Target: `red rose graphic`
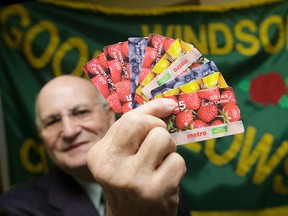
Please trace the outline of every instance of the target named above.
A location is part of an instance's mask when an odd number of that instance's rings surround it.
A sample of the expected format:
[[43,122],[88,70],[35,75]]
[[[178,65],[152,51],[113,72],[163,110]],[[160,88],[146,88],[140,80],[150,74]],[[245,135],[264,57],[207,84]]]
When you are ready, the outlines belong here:
[[264,105],[272,104],[277,105],[279,100],[283,95],[287,94],[287,90],[286,88],[285,81],[281,75],[279,73],[275,72],[271,72],[267,74],[261,74],[252,80],[250,86],[249,90],[252,101],[263,104]]

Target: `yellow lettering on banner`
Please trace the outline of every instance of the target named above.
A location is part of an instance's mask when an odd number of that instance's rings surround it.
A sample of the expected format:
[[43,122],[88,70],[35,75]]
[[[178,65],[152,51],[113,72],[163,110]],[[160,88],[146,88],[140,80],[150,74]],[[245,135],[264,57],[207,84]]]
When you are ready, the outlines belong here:
[[150,33],[149,28],[147,25],[141,25],[141,27],[142,35],[146,36],[153,32],[153,33],[165,36],[165,37],[174,38],[182,38],[182,25],[167,25],[166,32],[165,34],[162,27],[162,25],[158,24],[153,26],[153,29]]
[[[20,150],[20,160],[24,168],[28,171],[32,173],[38,174],[40,173],[47,172],[48,170],[48,166],[47,159],[44,147],[45,146],[37,144],[33,139],[28,139],[26,140],[25,140]],[[32,151],[38,155],[40,159],[37,163],[33,163],[30,159],[30,154]]]
[[103,52],[100,50],[96,50],[92,56],[92,58],[98,57],[97,56],[101,53]]
[[[208,25],[208,35],[210,47],[210,54],[213,55],[226,55],[230,53],[232,51],[233,47],[233,39],[231,31],[228,26],[223,23],[213,23]],[[219,34],[220,32],[223,36],[223,38],[221,38],[217,37],[217,33]],[[222,43],[223,45],[223,47],[218,47],[218,42]]]
[[199,36],[197,40],[197,37],[192,28],[190,25],[185,25],[184,28],[184,41],[188,43],[192,44],[198,49],[202,51],[200,52],[204,55],[207,55],[208,53],[208,46],[206,37],[207,31],[206,26],[202,24],[199,28],[199,32],[198,34]]
[[193,143],[185,144],[184,147],[196,153],[200,153],[201,149],[202,149],[202,145],[199,143],[195,142]]
[[65,73],[62,71],[61,64],[63,59],[67,53],[68,52],[73,49],[77,49],[79,52],[79,59],[76,66],[72,72],[69,72],[69,74],[73,74],[77,76],[81,76],[83,72],[82,71],[82,66],[88,61],[89,53],[87,45],[81,38],[77,37],[72,37],[62,44],[55,54],[52,61],[52,65],[53,71],[55,76],[59,76]]
[[244,134],[235,134],[234,137],[233,141],[228,150],[222,154],[217,154],[215,150],[216,139],[213,139],[205,141],[205,152],[210,162],[216,165],[224,165],[230,162],[236,155],[239,151],[240,150]]
[[167,25],[166,32],[166,37],[168,37],[173,38],[174,30],[174,25]]
[[256,130],[254,127],[248,127],[246,131],[246,139],[244,140],[244,144],[242,150],[240,154],[239,161],[236,170],[237,175],[244,177],[252,168],[257,162],[256,170],[252,179],[253,183],[258,185],[264,182],[267,177],[280,162],[288,153],[288,147],[286,142],[282,143],[282,144],[270,158],[268,161],[269,152],[270,154],[271,148],[273,142],[273,136],[267,133],[263,136],[259,142],[253,150],[251,150],[252,144],[255,138]]
[[260,48],[260,43],[257,37],[244,31],[244,29],[248,29],[250,32],[255,33],[257,32],[257,27],[253,21],[246,19],[238,22],[235,27],[235,37],[240,41],[246,42],[247,43],[251,45],[249,47],[245,47],[242,43],[237,43],[235,44],[235,48],[240,54],[248,56],[251,56],[256,54]]
[[[182,25],[176,25],[175,28],[175,34],[174,38],[183,38],[182,35]],[[166,37],[169,37],[167,35],[166,33]]]
[[[260,26],[259,32],[259,36],[263,44],[263,47],[266,52],[270,54],[274,54],[280,51],[281,48],[283,48],[285,42],[284,31],[285,33],[283,20],[280,16],[274,15],[275,16],[270,16],[265,19],[264,20]],[[276,25],[278,29],[278,34],[274,34],[278,36],[277,40],[275,44],[276,45],[272,45],[269,39],[269,33],[268,35],[269,29],[272,25]]]
[[[55,25],[51,22],[47,20],[42,20],[44,21],[40,21],[35,25],[29,29],[26,34],[23,47],[24,54],[26,55],[29,62],[34,68],[39,69],[45,67],[50,60],[59,43],[60,39],[58,30]],[[48,45],[41,56],[38,57],[33,54],[33,41],[37,36],[39,34],[44,32],[46,31],[48,32],[50,37],[50,41]]]
[[[19,5],[15,5],[4,8],[0,14],[0,19],[2,27],[1,26],[3,33],[3,38],[7,45],[11,48],[16,48],[20,49],[20,47],[23,37],[23,32],[19,29],[15,27],[11,27],[9,30],[5,25],[9,18],[10,17],[15,15],[19,17],[20,19],[20,25],[23,27],[27,27],[30,23],[30,18],[27,10],[22,6],[18,4]],[[8,35],[10,31],[11,35]]]
[[158,25],[160,24],[156,25],[153,27],[153,31],[152,32],[156,34],[163,35],[164,35],[162,29],[162,25]]
[[149,34],[150,33],[148,25],[142,24],[144,25],[139,26],[141,27],[142,35],[145,37],[147,37]]
[[255,137],[256,133],[256,129],[253,127],[249,126],[246,130],[246,137],[244,141],[243,147],[241,152],[236,172],[239,176],[245,176],[249,170],[256,160],[255,156],[254,155],[253,159],[251,155],[249,159],[248,157],[249,153]]
[[[237,154],[240,153],[236,170],[236,174],[242,177],[246,176],[248,172],[249,172],[256,167],[252,178],[252,182],[257,185],[262,184],[288,154],[288,141],[283,141],[279,147],[275,151],[271,156],[271,148],[273,144],[274,139],[272,135],[268,133],[264,134],[252,151],[252,144],[254,143],[256,132],[256,128],[249,126],[246,131],[246,135],[244,134],[238,134],[234,135],[233,141],[229,147],[225,152],[220,154],[216,152],[216,148],[215,147],[217,139],[206,140],[204,147],[205,154],[210,162],[215,165],[220,166],[226,165],[236,158]],[[275,176],[273,184],[273,188],[275,192],[281,194],[288,195],[288,181],[284,182],[284,177],[279,174]],[[193,152],[198,153],[203,149],[201,143],[190,143],[183,146]],[[288,176],[288,157],[284,164],[285,175]]]
[[[286,16],[286,22],[284,23],[285,18],[277,15],[272,15],[266,17],[257,29],[257,23],[248,19],[243,19],[236,22],[234,27],[231,27],[224,23],[220,23],[200,24],[198,32],[194,33],[192,26],[188,25],[167,25],[166,30],[166,35],[161,24],[151,25],[153,26],[145,25],[141,25],[142,36],[147,36],[151,32],[173,38],[183,38],[184,42],[190,43],[200,50],[203,55],[227,55],[234,51],[234,48],[240,55],[250,56],[254,55],[258,52],[262,45],[265,52],[269,54],[274,54],[280,51],[285,45],[288,50],[288,16]],[[234,42],[234,36],[236,40]]]
[[[286,176],[287,177],[283,177],[283,176],[279,174],[275,175],[275,177],[273,181],[273,189],[275,192],[276,193],[283,195],[288,195],[288,183],[286,180],[286,185],[284,179],[287,179],[288,173],[288,157],[287,157],[284,162],[284,172]],[[287,144],[287,141],[286,142]]]
[[[252,180],[253,182],[254,183],[258,185],[264,182],[268,175],[270,175],[272,172],[280,163],[288,153],[288,142],[286,141],[284,141],[277,149],[273,155],[272,155],[268,161],[267,160],[268,155],[270,151],[266,154],[259,158],[255,172],[255,173]],[[268,135],[267,133],[267,136],[271,136],[271,138],[269,137],[268,139],[264,137],[263,138],[263,143],[262,145],[267,145],[265,144],[267,141],[272,143],[273,139],[272,135]],[[260,143],[258,144],[261,145]]]

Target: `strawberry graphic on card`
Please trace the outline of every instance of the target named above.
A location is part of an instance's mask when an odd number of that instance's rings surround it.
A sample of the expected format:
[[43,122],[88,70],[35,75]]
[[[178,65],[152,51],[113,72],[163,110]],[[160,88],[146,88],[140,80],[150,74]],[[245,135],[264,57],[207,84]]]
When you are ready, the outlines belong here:
[[[125,109],[123,109],[122,108],[122,113],[130,111],[132,108],[130,80],[130,69],[129,60],[128,41],[123,41],[125,42],[120,42],[115,44],[109,45],[104,47],[104,52],[107,62],[108,67],[110,71],[110,75],[111,79],[115,85],[116,93],[119,100],[120,100],[121,106],[123,108],[123,107],[125,103]],[[128,101],[128,106],[127,104]]]
[[[165,120],[168,130],[175,139],[177,144],[182,144],[226,136],[244,132],[243,124],[241,119],[240,110],[237,103],[234,91],[230,86],[225,88],[217,88],[205,89],[195,92],[176,95],[173,96],[173,100],[178,103],[177,112],[175,112],[167,118]],[[167,96],[166,98],[171,98],[171,96]]]
[[94,85],[107,101],[117,115],[121,115],[123,113],[120,101],[117,96],[116,87],[112,79],[111,80],[110,72],[106,58],[104,53],[100,53],[99,55],[88,62],[82,67],[83,70],[90,79],[91,81]]

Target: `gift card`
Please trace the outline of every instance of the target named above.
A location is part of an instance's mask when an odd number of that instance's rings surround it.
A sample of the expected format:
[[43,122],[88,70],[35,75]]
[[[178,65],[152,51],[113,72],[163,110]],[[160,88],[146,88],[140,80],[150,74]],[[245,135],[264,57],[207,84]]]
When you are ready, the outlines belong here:
[[220,72],[215,72],[201,79],[195,80],[183,85],[173,89],[167,91],[155,96],[155,98],[160,98],[164,96],[169,96],[177,94],[185,93],[189,93],[198,91],[204,89],[215,88],[222,88],[229,87],[224,79],[224,78]]
[[241,119],[240,110],[237,103],[234,91],[230,86],[225,88],[214,88],[201,90],[197,92],[181,94],[180,95],[168,96],[165,98],[172,98],[178,105],[173,114],[165,119],[168,130],[176,141],[177,145],[200,141],[215,138],[231,135],[244,132],[243,124]]
[[133,109],[137,107],[137,103],[134,102],[135,93],[138,86],[138,82],[140,73],[142,67],[142,63],[144,58],[146,48],[148,40],[147,36],[142,38],[140,37],[130,37],[132,38],[128,38],[128,49],[129,53],[130,73],[130,79],[131,89],[132,103],[132,107]]
[[123,113],[121,104],[117,94],[115,85],[110,76],[110,73],[106,58],[104,53],[99,54],[99,55],[88,62],[82,67],[83,70],[90,79],[94,85],[107,101],[111,107],[117,115],[121,115]]
[[130,65],[129,60],[128,41],[124,41],[126,42],[121,42],[114,44],[106,46],[103,48],[104,52],[110,72],[110,76],[115,86],[117,96],[120,101],[123,113],[127,112],[131,110],[132,110],[132,102],[130,82]]
[[[198,80],[215,72],[219,71],[217,67],[213,61],[200,65],[199,67],[194,68],[186,73],[183,74],[163,84],[152,90],[151,91],[152,98],[160,94],[164,93],[168,95],[172,95],[173,90],[171,89],[174,89],[175,94],[179,94],[181,91],[180,86],[184,91],[184,93],[192,92],[188,86],[182,87],[184,85],[196,80]],[[193,91],[197,91],[201,89],[197,81],[196,83],[190,85],[193,90]],[[168,91],[172,90],[172,92]]]

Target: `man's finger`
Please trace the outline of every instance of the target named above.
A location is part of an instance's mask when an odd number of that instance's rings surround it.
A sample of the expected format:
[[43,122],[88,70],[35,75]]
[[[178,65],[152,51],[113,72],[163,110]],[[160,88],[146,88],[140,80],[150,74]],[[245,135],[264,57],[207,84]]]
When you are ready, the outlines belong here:
[[171,136],[165,128],[160,127],[156,127],[150,131],[141,145],[136,155],[139,163],[149,167],[150,169],[154,171],[162,162],[166,156],[172,152],[176,152],[176,146],[175,142]]
[[156,127],[166,128],[166,125],[164,121],[154,116],[140,113],[126,113],[110,128],[108,132],[105,136],[110,140],[111,145],[114,148],[119,148],[123,150],[116,152],[123,153],[127,155],[135,154],[138,150],[141,144],[149,132],[151,130]]
[[163,118],[173,113],[173,112],[177,106],[176,102],[172,99],[163,98],[157,99],[148,102],[148,103],[142,105],[135,109],[129,112],[134,113],[136,114],[134,115],[140,114],[140,113],[152,115],[159,118]]
[[157,174],[160,179],[159,181],[165,183],[165,182],[170,185],[174,185],[175,189],[179,184],[186,172],[186,165],[184,160],[182,156],[175,152],[173,152],[169,154],[158,167],[157,170]]

